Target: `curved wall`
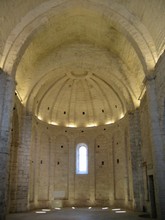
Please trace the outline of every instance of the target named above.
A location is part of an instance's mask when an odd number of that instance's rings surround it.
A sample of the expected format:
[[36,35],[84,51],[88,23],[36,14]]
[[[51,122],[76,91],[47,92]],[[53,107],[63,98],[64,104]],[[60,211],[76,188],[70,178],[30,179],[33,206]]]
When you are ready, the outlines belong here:
[[[80,206],[115,206],[119,205],[125,207],[133,207],[133,195],[131,167],[132,167],[131,154],[129,141],[129,123],[128,116],[126,116],[115,124],[90,128],[67,128],[48,125],[34,118],[33,127],[34,133],[31,145],[36,147],[37,155],[31,149],[31,159],[33,162],[33,168],[36,174],[30,177],[30,187],[33,187],[35,182],[35,190],[30,190],[36,199],[29,201],[31,208],[42,207]],[[85,143],[88,147],[88,174],[76,174],[76,146],[80,143]]]

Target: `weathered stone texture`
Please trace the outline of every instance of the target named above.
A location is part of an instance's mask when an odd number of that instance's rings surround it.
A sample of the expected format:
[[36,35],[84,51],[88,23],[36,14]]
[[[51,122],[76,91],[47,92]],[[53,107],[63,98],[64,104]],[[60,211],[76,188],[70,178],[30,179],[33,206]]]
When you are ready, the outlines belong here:
[[[165,171],[165,54],[161,54],[165,48],[165,0],[145,0],[139,4],[139,0],[34,0],[0,0],[0,68],[0,95],[0,220],[5,218],[6,211],[13,212],[25,211],[37,208],[78,205],[96,205],[118,206],[138,210],[146,210],[152,214],[151,186],[155,186],[155,196],[157,213],[160,220],[165,219],[164,205],[165,201],[164,185]],[[76,146],[81,143],[85,143],[88,147],[88,175],[76,175]]]
[[140,121],[139,110],[136,110],[136,111],[129,114],[129,118],[130,138],[130,145],[131,157],[132,167],[133,185],[133,191],[134,205],[135,209],[140,210],[138,211],[142,210],[142,208],[144,204],[144,193],[143,188],[144,182],[143,184],[142,169],[141,165],[142,163],[142,157],[141,144],[142,140],[141,140]]
[[10,134],[11,120],[13,101],[13,93],[15,84],[13,79],[1,70],[0,76],[3,83],[0,92],[2,96],[1,98],[2,105],[0,105],[1,113],[1,118],[0,125],[1,123],[0,132],[0,174],[1,178],[0,183],[0,218],[5,219],[5,214],[7,211],[7,207],[8,199],[7,195],[8,191],[9,177],[9,172],[10,144]]
[[[34,120],[34,134],[31,145],[33,146],[28,164],[26,164],[24,151],[20,151],[18,161],[21,161],[22,156],[22,166],[24,167],[18,169],[17,202],[17,206],[24,198],[24,203],[20,206],[23,210],[23,204],[27,206],[26,202],[27,197],[26,193],[29,190],[29,208],[49,206],[51,207],[60,202],[61,205],[77,205],[81,206],[86,205],[117,205],[133,207],[132,200],[132,179],[131,174],[128,174],[131,169],[131,162],[126,159],[131,157],[129,147],[129,141],[125,141],[128,125],[127,116],[126,119],[121,120],[117,125],[108,126],[91,129],[84,128],[82,133],[81,129],[75,129],[67,128],[67,133],[65,128],[58,128],[41,123]],[[76,147],[78,143],[83,143],[87,144],[89,151],[89,175],[76,175]],[[114,147],[111,139],[115,134],[115,144]],[[28,171],[30,165],[30,178],[29,180]],[[29,181],[29,189],[27,188],[27,181]],[[127,155],[126,157],[125,149],[127,149]],[[22,145],[24,146],[27,141]],[[19,175],[21,179],[19,181]]]

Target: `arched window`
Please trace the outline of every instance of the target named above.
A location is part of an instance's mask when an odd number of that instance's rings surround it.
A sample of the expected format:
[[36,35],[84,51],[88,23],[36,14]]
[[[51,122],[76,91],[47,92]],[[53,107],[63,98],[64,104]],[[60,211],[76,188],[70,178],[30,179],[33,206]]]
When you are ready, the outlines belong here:
[[88,174],[88,148],[86,144],[82,143],[80,144],[78,144],[76,150],[76,174]]

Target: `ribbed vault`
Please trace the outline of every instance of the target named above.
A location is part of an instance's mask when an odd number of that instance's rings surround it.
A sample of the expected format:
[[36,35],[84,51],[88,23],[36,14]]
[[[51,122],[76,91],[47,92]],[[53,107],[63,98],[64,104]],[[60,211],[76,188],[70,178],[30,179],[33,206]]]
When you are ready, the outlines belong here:
[[[123,117],[126,112],[133,109],[138,106],[141,87],[137,84],[138,76],[134,76],[124,63],[120,59],[105,48],[100,47],[90,43],[80,43],[71,43],[58,48],[45,58],[42,64],[32,66],[31,75],[31,80],[28,81],[29,95],[22,101],[25,102],[29,110],[34,112],[40,119],[49,123],[68,126],[90,126],[111,123]],[[27,88],[27,81],[24,81],[25,86],[17,89],[24,95],[24,91],[22,88]],[[22,76],[25,66],[24,62],[19,68]],[[34,73],[38,74],[38,81],[33,81]],[[127,76],[128,72],[130,75],[129,79]],[[45,66],[47,62],[51,64]]]
[[154,67],[159,55],[160,51],[156,50],[155,44],[150,34],[140,18],[129,12],[128,8],[116,1],[102,1],[94,0],[64,1],[48,1],[42,4],[26,15],[18,26],[12,32],[5,47],[1,64],[4,70],[11,73],[16,71],[17,93],[23,105],[39,119],[51,124],[66,126],[93,126],[112,123],[124,116],[126,112],[131,111],[138,107],[144,91],[143,81],[145,77]]

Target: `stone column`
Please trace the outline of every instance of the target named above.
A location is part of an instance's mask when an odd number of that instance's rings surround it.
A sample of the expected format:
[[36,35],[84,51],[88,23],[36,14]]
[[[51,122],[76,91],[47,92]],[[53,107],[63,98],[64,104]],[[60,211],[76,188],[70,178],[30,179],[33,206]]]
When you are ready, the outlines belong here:
[[29,208],[29,182],[30,174],[29,176],[30,168],[30,150],[31,144],[32,124],[32,118],[31,114],[27,113],[25,109],[24,110],[21,120],[20,133],[19,147],[18,152],[18,175],[17,179],[16,206],[16,211],[19,212],[27,211]]
[[113,207],[115,204],[115,165],[114,150],[114,140],[115,142],[114,133],[111,137],[110,135],[109,143],[110,141],[110,152],[109,157],[110,155],[109,166],[110,179],[109,182],[110,180],[109,195],[109,203],[110,207]]
[[13,105],[14,96],[15,84],[14,80],[10,76],[5,73],[4,73],[2,69],[0,69],[0,121],[0,220],[5,220],[5,218],[7,211],[7,202],[8,186],[9,172],[10,142],[10,134],[11,120]]
[[130,134],[130,151],[131,155],[132,171],[133,191],[133,201],[134,209],[138,211],[142,211],[143,207],[144,193],[143,184],[144,186],[143,179],[142,169],[141,165],[142,161],[141,145],[141,141],[140,124],[139,111],[137,110],[134,112],[129,114]]
[[158,218],[161,220],[165,220],[165,153],[163,144],[163,140],[161,134],[161,130],[159,122],[159,118],[158,107],[156,92],[155,81],[155,76],[154,75],[146,77],[146,82],[145,80],[146,86],[147,100],[150,118],[150,132],[152,144],[153,165],[154,167],[154,175],[156,194],[156,201]]
[[124,141],[125,147],[124,145],[125,154],[124,152],[125,164],[125,183],[124,187],[125,195],[125,205],[128,206],[130,198],[130,184],[129,179],[130,181],[129,166],[129,161],[128,157],[129,159],[128,150],[129,152],[128,146],[129,148],[128,139],[128,132],[129,131],[125,130],[124,135]]

